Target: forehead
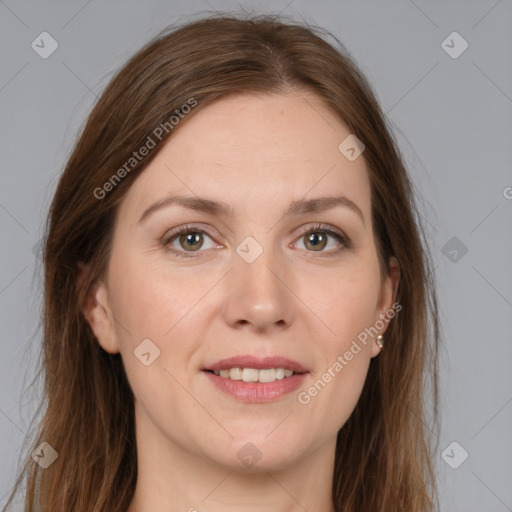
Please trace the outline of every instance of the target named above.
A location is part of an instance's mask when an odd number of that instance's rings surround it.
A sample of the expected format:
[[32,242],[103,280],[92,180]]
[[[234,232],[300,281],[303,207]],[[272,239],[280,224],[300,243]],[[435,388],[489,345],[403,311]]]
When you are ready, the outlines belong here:
[[196,112],[180,126],[163,145],[150,164],[135,181],[124,200],[121,208],[140,211],[148,207],[148,203],[175,193],[209,197],[229,203],[242,215],[269,209],[270,203],[285,205],[297,199],[330,195],[343,195],[357,203],[366,218],[370,215],[370,187],[367,169],[363,156],[351,161],[340,151],[339,144],[351,134],[349,128],[314,94],[301,92],[292,94],[261,96],[242,94],[219,100]]

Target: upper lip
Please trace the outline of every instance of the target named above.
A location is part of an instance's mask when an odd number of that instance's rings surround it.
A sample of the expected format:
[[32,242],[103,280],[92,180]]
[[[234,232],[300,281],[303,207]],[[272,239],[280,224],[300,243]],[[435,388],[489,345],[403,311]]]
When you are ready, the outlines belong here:
[[250,355],[241,355],[220,360],[213,364],[203,368],[203,370],[208,370],[217,371],[234,368],[246,368],[261,369],[280,368],[292,370],[296,373],[307,373],[309,370],[296,361],[280,356],[274,356],[261,358]]

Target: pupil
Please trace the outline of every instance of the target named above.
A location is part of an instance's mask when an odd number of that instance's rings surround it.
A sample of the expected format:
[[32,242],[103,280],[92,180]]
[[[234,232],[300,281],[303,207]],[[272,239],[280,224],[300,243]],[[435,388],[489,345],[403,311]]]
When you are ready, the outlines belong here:
[[325,239],[323,235],[324,234],[313,233],[309,235],[308,239],[308,243],[314,247],[322,249],[325,245]]
[[[201,240],[201,235],[198,233],[190,233],[186,235],[185,236],[185,245],[188,245],[189,247],[194,249],[193,245],[199,244]],[[199,248],[200,247],[196,247],[194,248]]]

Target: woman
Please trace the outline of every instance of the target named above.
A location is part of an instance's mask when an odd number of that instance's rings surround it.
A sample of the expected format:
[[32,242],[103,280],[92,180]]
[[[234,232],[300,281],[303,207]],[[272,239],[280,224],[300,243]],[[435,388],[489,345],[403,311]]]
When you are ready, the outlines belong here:
[[433,464],[435,433],[426,425],[425,386],[437,421],[437,350],[439,335],[435,289],[409,178],[370,86],[342,47],[336,49],[319,36],[321,31],[268,16],[247,19],[218,15],[165,32],[138,52],[114,77],[93,109],[60,180],[50,211],[45,248],[44,376],[47,408],[22,476],[27,476],[26,510],[123,511],[216,510],[400,511],[423,512],[435,509],[437,501]]

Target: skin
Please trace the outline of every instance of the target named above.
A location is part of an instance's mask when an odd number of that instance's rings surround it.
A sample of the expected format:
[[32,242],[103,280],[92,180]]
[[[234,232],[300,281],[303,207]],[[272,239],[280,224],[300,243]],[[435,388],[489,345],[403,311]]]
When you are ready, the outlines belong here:
[[[130,188],[119,207],[113,238],[112,251],[106,275],[96,285],[84,312],[102,348],[112,354],[120,351],[135,398],[138,477],[135,495],[127,512],[210,511],[334,511],[331,494],[336,434],[352,413],[362,390],[371,358],[381,351],[372,337],[359,353],[305,406],[298,401],[297,394],[309,388],[347,350],[360,332],[373,325],[393,305],[400,272],[395,258],[390,261],[391,277],[381,280],[371,220],[370,185],[364,155],[350,162],[337,147],[351,132],[312,93],[291,93],[264,97],[240,95],[218,101],[186,119]],[[201,369],[221,359],[242,354],[262,356],[282,355],[303,364],[310,371],[300,389],[269,403],[245,403],[226,395],[213,386]],[[174,205],[155,211],[137,222],[149,205],[172,194],[205,197],[226,202],[233,208],[232,216],[214,215]],[[214,235],[205,234],[190,258],[180,258],[167,251],[160,241],[172,228],[192,223],[194,228],[210,227]],[[282,217],[291,201],[343,194],[360,208],[365,222],[351,209],[340,206],[321,212]],[[317,249],[299,229],[317,223],[341,230],[353,243],[349,249],[329,234],[327,245]],[[144,366],[133,352],[143,339],[149,339],[160,349],[160,355],[150,366]],[[238,245],[250,235],[264,248],[262,254],[249,264],[235,252]],[[257,447],[262,457],[251,469],[240,462],[236,453],[250,441]],[[169,245],[184,253],[189,246],[178,236]]]

